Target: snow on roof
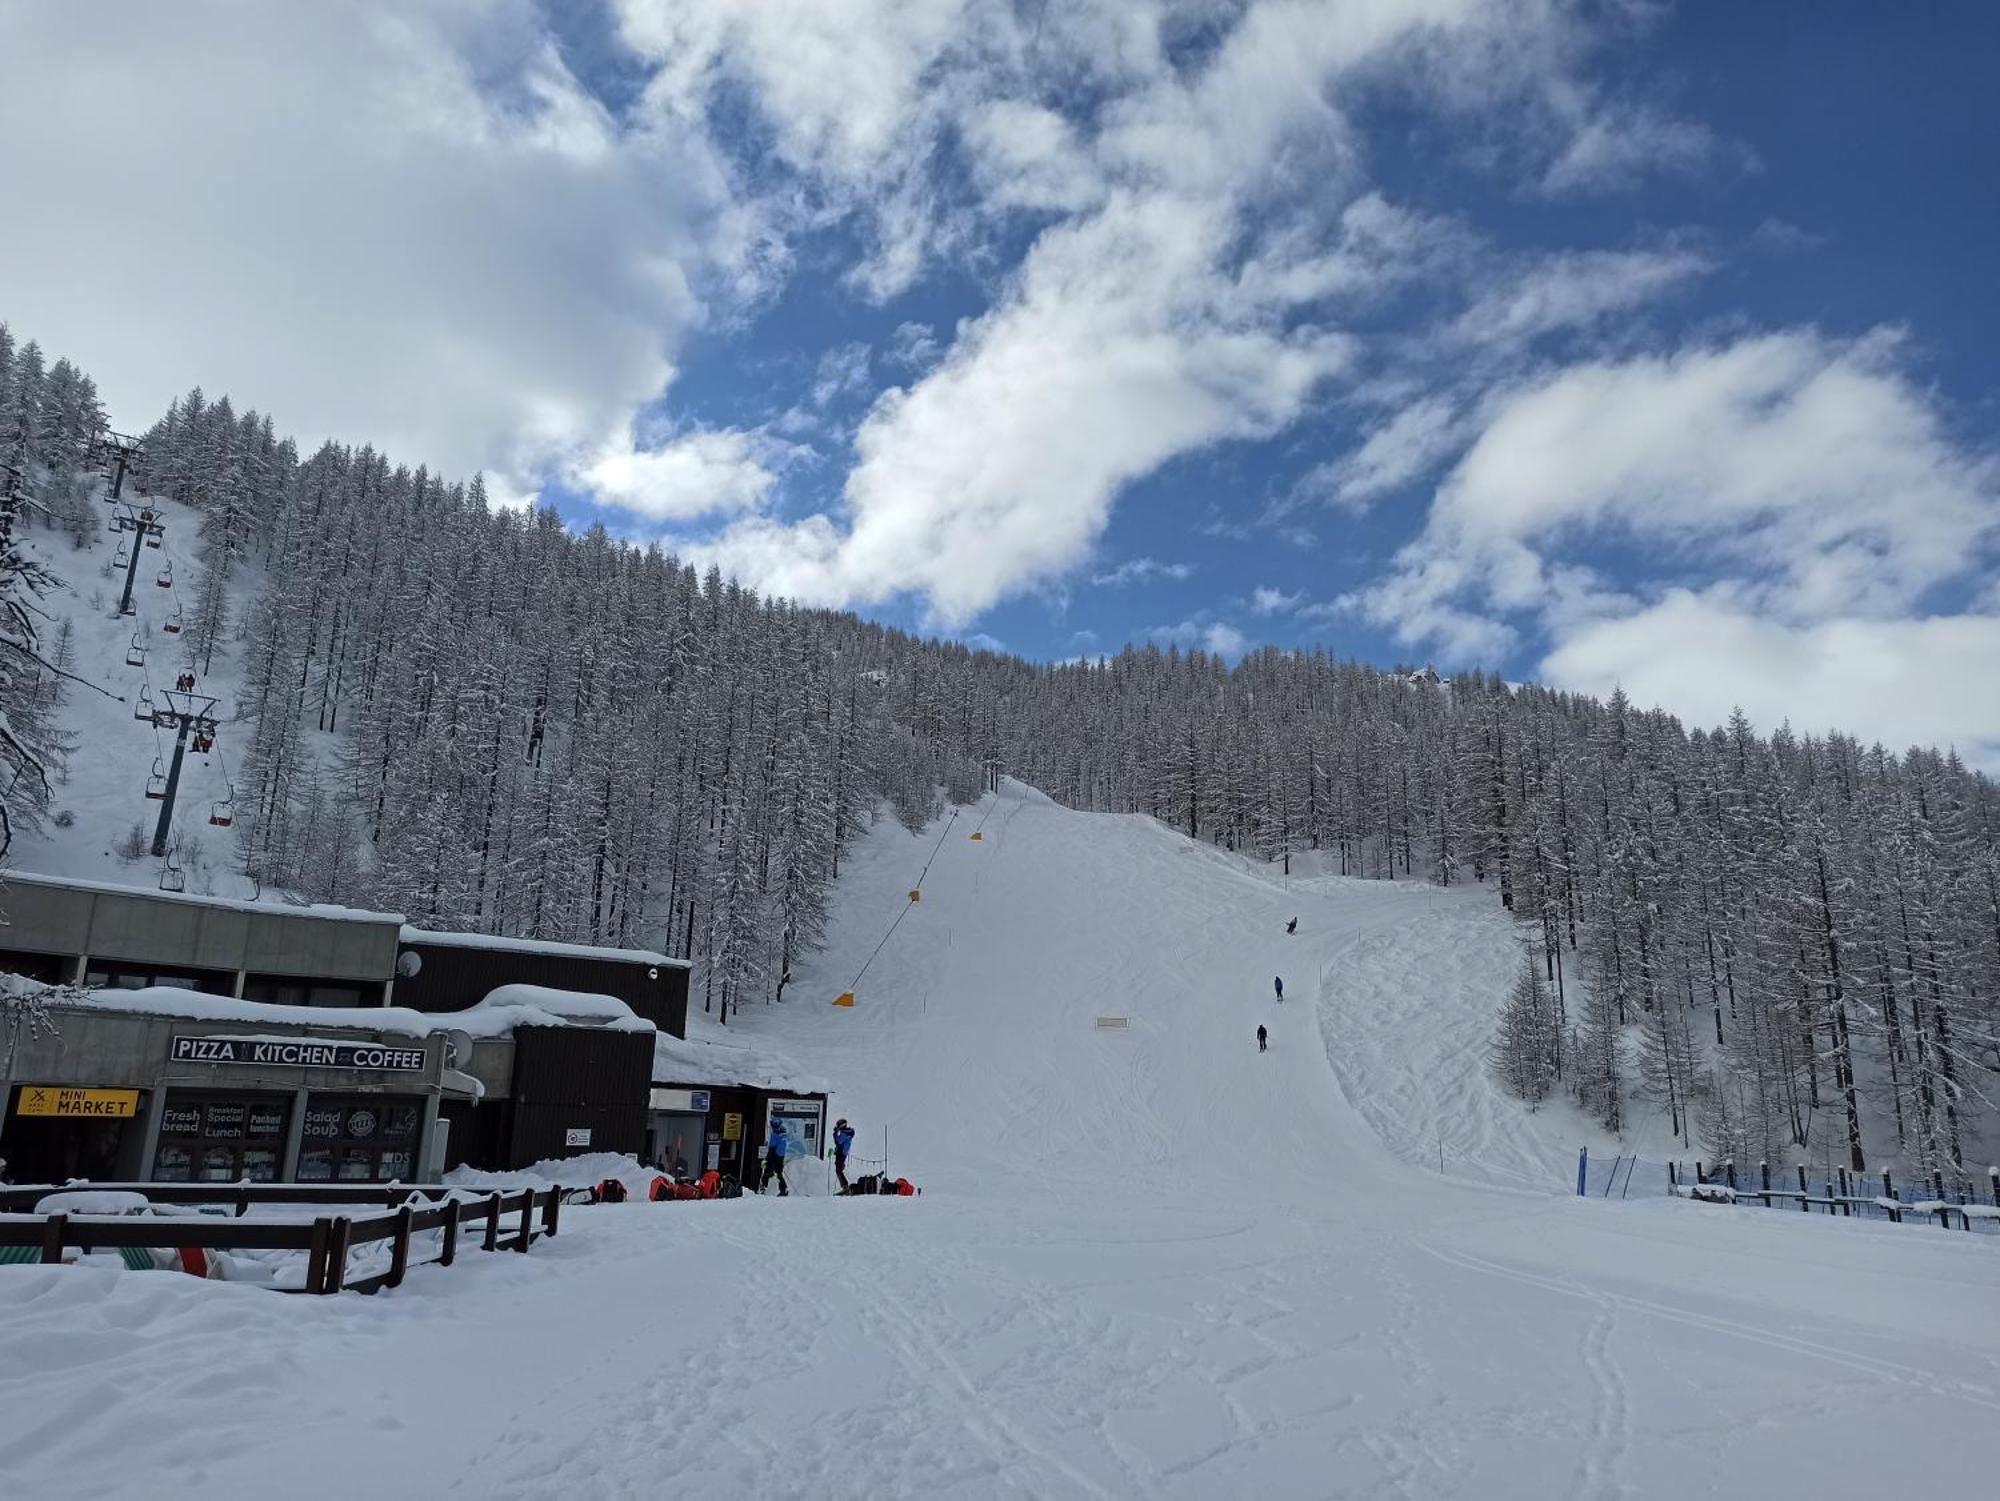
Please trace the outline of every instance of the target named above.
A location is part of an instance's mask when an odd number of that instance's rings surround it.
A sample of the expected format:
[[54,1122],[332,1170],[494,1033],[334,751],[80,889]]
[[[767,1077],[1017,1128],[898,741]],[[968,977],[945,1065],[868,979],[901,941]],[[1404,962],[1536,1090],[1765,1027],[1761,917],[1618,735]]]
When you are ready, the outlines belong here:
[[463,1031],[475,1037],[505,1037],[521,1026],[595,1025],[618,1031],[652,1031],[654,1026],[615,998],[521,986],[503,986],[466,1011],[429,1013],[402,1007],[303,1007],[211,995],[175,987],[111,988],[50,996],[51,1005],[78,1010],[164,1016],[211,1022],[236,1022],[324,1029],[350,1029],[416,1038],[447,1031]]
[[828,1083],[801,1070],[791,1059],[756,1042],[728,1043],[676,1038],[662,1031],[654,1040],[653,1082],[658,1085],[701,1086],[738,1086],[800,1094],[831,1094]]
[[301,904],[272,900],[259,901],[170,892],[115,883],[10,869],[5,872],[5,883],[78,890],[121,897],[255,913],[260,915],[385,923],[402,923],[402,915],[326,904]]
[[691,969],[690,961],[672,959],[656,951],[573,944],[502,936],[425,930],[406,923],[401,930],[401,941],[406,944],[420,944],[546,954],[563,957],[601,959]]
[[609,1027],[616,1030],[652,1030],[654,1024],[637,1017],[625,1002],[609,995],[566,990],[529,984],[514,983],[500,986],[487,994],[472,1010],[476,1012],[508,1010],[549,1014],[563,1020]]

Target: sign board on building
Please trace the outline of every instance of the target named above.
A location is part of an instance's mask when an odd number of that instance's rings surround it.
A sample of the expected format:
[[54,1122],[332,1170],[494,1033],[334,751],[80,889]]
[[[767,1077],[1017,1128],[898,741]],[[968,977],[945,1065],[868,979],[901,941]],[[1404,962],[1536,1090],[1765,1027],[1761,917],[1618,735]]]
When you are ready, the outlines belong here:
[[95,1088],[73,1088],[57,1086],[23,1085],[15,1111],[22,1116],[117,1118],[130,1118],[135,1115],[138,1096],[137,1089]]
[[396,1045],[348,1040],[175,1035],[169,1056],[175,1062],[287,1067],[336,1068],[372,1072],[420,1072],[426,1067],[427,1053],[423,1045]]
[[592,1128],[567,1128],[565,1132],[565,1146],[570,1147],[587,1147],[591,1144]]
[[723,1117],[723,1139],[728,1140],[738,1140],[742,1138],[743,1124],[743,1116],[739,1113],[725,1113]]
[[710,1091],[703,1089],[684,1089],[655,1087],[650,1090],[650,1109],[655,1111],[705,1114],[709,1111],[711,1100]]

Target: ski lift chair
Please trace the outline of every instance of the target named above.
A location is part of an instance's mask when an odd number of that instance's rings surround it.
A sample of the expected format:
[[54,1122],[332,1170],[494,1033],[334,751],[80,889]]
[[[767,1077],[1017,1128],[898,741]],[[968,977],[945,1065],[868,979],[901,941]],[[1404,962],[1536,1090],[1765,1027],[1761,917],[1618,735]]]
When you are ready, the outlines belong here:
[[156,577],[156,585],[161,588],[173,588],[172,563],[168,562]]
[[140,640],[139,635],[135,630],[131,637],[125,660],[128,666],[143,666],[146,658],[146,648]]
[[233,784],[230,783],[228,792],[224,800],[213,803],[209,819],[211,825],[224,828],[230,827],[233,822]]
[[149,687],[142,686],[134,707],[134,719],[142,721],[151,721],[154,715],[154,706]]
[[165,858],[165,864],[159,880],[159,888],[164,891],[177,893],[186,891],[186,879],[184,869],[176,863],[170,851]]
[[183,631],[184,617],[181,608],[176,601],[171,617],[163,625],[164,631],[169,634],[179,634]]
[[114,568],[124,568],[129,565],[130,557],[128,544],[122,541],[118,545],[114,561]]
[[145,796],[152,800],[163,800],[165,796],[166,779],[161,761],[156,757],[153,762],[153,768],[146,785]]
[[149,533],[145,539],[145,547],[152,549],[160,549],[162,545],[161,539],[157,535]]

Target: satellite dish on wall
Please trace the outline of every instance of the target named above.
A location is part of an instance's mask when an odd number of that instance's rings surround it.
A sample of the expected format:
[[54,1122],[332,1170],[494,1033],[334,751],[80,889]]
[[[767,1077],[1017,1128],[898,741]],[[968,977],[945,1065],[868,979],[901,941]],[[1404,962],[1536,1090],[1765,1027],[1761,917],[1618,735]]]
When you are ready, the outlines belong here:
[[445,1032],[446,1044],[446,1067],[460,1069],[469,1064],[472,1058],[474,1039],[469,1032],[458,1029],[450,1029]]
[[647,974],[648,980],[657,980],[659,977],[659,971],[657,967],[649,967]]
[[399,954],[395,967],[396,973],[403,978],[413,978],[421,971],[423,964],[421,955],[414,950],[406,950]]

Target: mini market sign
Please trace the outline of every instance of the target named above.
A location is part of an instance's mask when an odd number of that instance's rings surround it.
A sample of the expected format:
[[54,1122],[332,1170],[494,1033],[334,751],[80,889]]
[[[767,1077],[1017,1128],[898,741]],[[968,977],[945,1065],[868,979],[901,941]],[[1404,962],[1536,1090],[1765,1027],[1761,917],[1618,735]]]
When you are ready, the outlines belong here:
[[139,1091],[135,1089],[107,1089],[33,1085],[23,1085],[16,1107],[17,1115],[27,1117],[131,1118],[135,1115]]

